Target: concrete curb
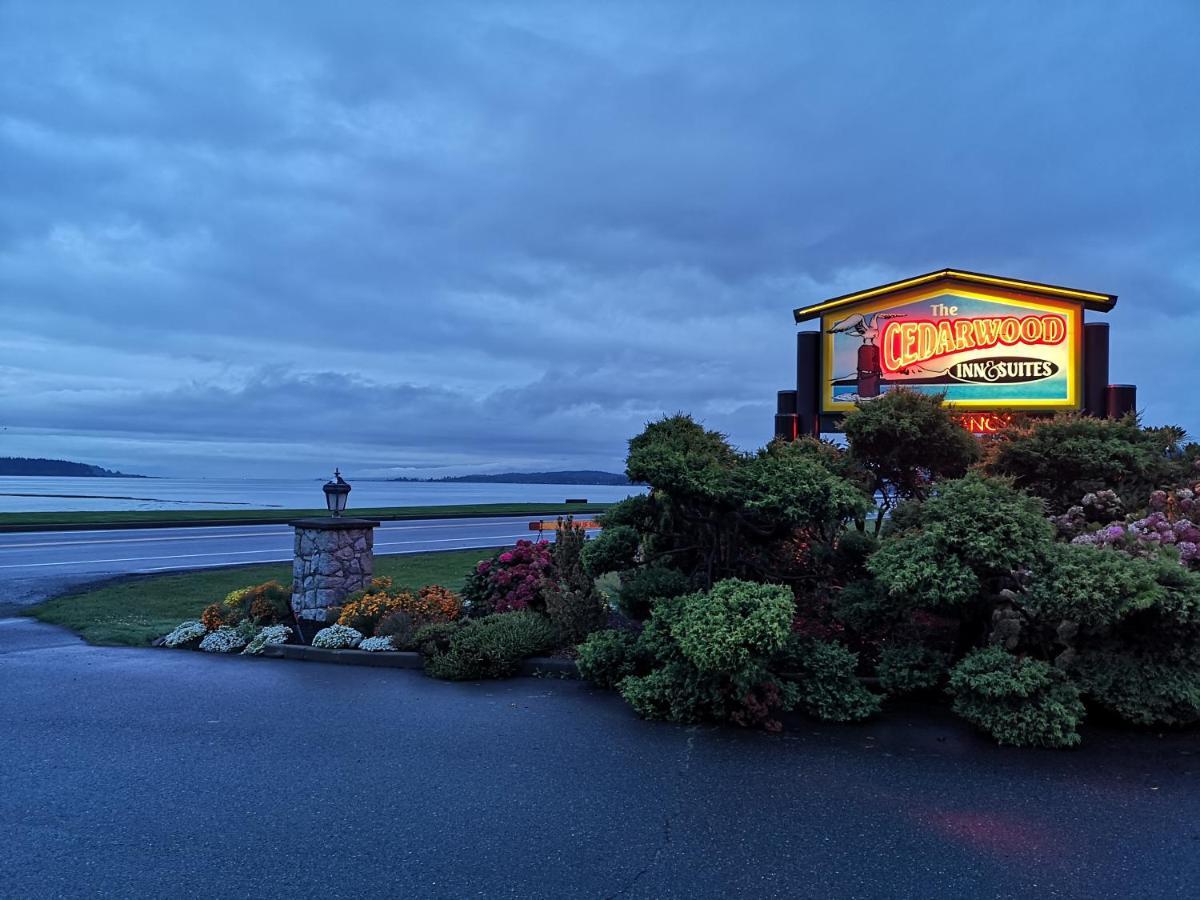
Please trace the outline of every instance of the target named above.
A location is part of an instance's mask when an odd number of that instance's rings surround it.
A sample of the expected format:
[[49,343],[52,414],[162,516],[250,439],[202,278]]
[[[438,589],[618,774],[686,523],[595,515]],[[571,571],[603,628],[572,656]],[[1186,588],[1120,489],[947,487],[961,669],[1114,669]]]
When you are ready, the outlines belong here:
[[[282,644],[266,646],[260,655],[266,657],[345,665],[423,670],[424,662],[421,653],[408,651],[364,651],[348,649],[336,650],[293,644]],[[579,678],[578,669],[574,660],[543,657],[534,657],[523,660],[519,675],[527,677],[538,677],[550,675],[568,678]]]

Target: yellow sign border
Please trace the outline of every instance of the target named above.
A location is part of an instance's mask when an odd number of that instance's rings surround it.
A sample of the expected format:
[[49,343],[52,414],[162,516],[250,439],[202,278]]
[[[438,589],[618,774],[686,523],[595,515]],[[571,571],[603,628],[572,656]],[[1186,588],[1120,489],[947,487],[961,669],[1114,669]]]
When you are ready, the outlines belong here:
[[1051,311],[1063,314],[1067,321],[1068,349],[1067,400],[1015,400],[1005,401],[945,400],[946,406],[963,411],[1036,411],[1079,410],[1082,406],[1082,360],[1083,310],[1081,304],[1033,298],[1019,299],[1003,295],[943,287],[898,301],[894,298],[846,306],[823,314],[820,319],[822,367],[821,410],[824,414],[845,412],[855,408],[854,402],[833,400],[833,343],[835,335],[827,333],[835,318],[840,319],[849,314],[875,312],[949,295],[1041,311]]

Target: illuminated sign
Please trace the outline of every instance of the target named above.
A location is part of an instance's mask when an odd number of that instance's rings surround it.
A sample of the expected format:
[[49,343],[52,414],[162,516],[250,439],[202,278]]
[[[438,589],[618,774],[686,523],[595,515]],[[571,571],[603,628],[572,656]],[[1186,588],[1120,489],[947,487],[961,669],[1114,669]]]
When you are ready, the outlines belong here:
[[1014,422],[1014,417],[1010,414],[986,413],[981,412],[967,414],[957,417],[959,425],[972,434],[982,435],[997,434],[1008,428]]
[[1083,321],[1081,305],[1063,300],[1023,295],[1011,290],[950,283],[901,296],[884,297],[830,310],[821,315],[823,378],[821,411],[840,413],[898,387],[945,395],[947,404],[960,409],[981,411],[1079,409],[1081,405],[1080,345]]
[[776,439],[789,440],[839,431],[845,412],[901,388],[943,397],[970,432],[992,435],[1011,425],[1013,412],[1045,413],[1063,410],[1116,419],[1137,409],[1135,387],[1110,384],[1108,324],[1084,320],[1085,311],[1107,313],[1116,305],[1115,295],[963,270],[946,268],[801,306],[793,311],[796,323],[819,321],[819,329],[801,328],[796,337],[796,384],[777,394],[774,432]]

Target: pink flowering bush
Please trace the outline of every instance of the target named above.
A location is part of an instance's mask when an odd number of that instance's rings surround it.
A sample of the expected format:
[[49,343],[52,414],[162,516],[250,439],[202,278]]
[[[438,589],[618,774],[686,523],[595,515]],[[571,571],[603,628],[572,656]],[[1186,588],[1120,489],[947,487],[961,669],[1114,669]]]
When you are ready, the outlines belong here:
[[553,565],[549,542],[521,540],[513,548],[503,551],[490,559],[479,562],[470,577],[464,593],[471,602],[472,609],[481,608],[486,611],[503,612],[531,609],[539,612],[544,609],[543,580],[551,577]]

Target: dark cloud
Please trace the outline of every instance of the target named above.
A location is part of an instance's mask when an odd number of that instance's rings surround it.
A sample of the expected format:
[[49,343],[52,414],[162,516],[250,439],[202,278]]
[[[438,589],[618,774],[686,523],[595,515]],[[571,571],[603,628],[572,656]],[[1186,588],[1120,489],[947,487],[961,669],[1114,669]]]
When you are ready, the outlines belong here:
[[1200,427],[1188,397],[1200,286],[1200,129],[1189,108],[1200,82],[1195,56],[1200,17],[1194,3],[967,6],[939,4],[541,6],[537,4],[279,4],[40,3],[0,2],[0,281],[3,453],[62,452],[145,471],[303,470],[335,453],[350,466],[619,465],[624,440],[649,417],[685,408],[750,447],[767,439],[774,394],[792,375],[792,306],[946,264],[1116,292],[1114,378],[1138,382],[1149,419]]

